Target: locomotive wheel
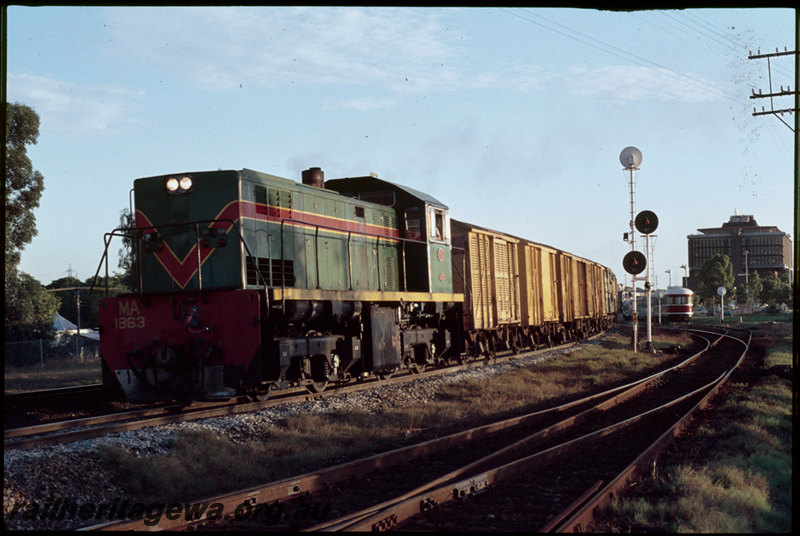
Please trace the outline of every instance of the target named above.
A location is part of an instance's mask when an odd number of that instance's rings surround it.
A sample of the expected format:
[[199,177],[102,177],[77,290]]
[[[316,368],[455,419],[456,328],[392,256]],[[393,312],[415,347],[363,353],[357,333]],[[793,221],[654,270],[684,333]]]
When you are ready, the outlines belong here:
[[270,384],[269,386],[256,388],[252,391],[249,395],[252,401],[257,402],[262,402],[267,401],[269,397],[274,386],[274,384]]
[[309,391],[313,393],[320,393],[324,391],[328,384],[328,379],[329,367],[327,359],[323,356],[318,356],[311,359],[311,382],[306,386]]

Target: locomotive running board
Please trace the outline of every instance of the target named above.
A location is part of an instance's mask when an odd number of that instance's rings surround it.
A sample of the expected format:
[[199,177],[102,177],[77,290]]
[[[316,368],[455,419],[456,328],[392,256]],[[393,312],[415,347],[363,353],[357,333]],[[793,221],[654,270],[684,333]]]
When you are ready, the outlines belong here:
[[342,301],[373,301],[378,302],[395,301],[416,302],[464,302],[464,293],[439,293],[392,291],[358,290],[325,290],[321,289],[269,288],[271,301],[290,300]]

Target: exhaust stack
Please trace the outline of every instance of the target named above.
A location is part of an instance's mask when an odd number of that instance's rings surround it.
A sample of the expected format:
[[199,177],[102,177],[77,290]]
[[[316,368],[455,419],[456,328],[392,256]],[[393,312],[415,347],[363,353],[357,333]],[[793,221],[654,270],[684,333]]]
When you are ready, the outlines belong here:
[[302,171],[302,184],[313,186],[319,188],[324,189],[324,173],[320,167],[313,167]]

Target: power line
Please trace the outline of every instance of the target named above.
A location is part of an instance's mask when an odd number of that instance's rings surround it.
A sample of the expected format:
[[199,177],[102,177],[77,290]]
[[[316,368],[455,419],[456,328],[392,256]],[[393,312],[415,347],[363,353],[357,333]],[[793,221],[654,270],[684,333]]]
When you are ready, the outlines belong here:
[[[520,14],[517,9],[511,10],[504,8],[500,8],[502,11],[548,30],[596,49],[647,68],[653,68],[644,64],[649,64],[660,69],[659,73],[697,87],[708,92],[721,96],[733,102],[741,102],[739,98],[720,89],[693,77],[673,70],[665,66],[612,45],[599,40],[534,13],[526,13],[526,15],[541,19],[549,23],[563,28],[580,36],[585,37],[588,41],[550,27]],[[602,48],[591,42],[592,41],[610,49]],[[613,52],[616,50],[622,53]]]
[[[685,25],[691,30],[710,40],[715,42],[738,53],[738,49],[732,45],[724,42],[704,31],[697,29],[695,21],[689,21],[693,26],[689,26],[684,22],[682,22],[669,13],[663,13],[662,15],[673,20],[678,24]],[[684,18],[688,18],[688,13],[680,13]],[[721,37],[729,41],[732,41],[726,36],[721,34]],[[715,30],[714,33],[720,36]]]
[[[711,24],[704,20],[697,14],[686,11],[680,13],[685,17],[695,19],[701,24],[717,35],[732,43],[732,45],[724,45],[738,53],[744,51],[749,51],[748,47],[726,33],[713,27]],[[788,77],[793,76],[792,72],[785,69],[780,66],[778,66],[774,69]]]

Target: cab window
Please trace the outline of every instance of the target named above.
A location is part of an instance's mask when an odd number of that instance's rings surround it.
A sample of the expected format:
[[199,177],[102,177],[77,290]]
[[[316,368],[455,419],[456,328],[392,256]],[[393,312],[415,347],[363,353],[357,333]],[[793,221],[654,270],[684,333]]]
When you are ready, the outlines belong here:
[[446,211],[435,207],[428,207],[429,217],[429,238],[434,241],[447,242],[449,241],[449,219]]
[[408,207],[405,212],[405,224],[406,238],[413,240],[421,240],[422,238],[420,218],[420,212],[418,207]]

